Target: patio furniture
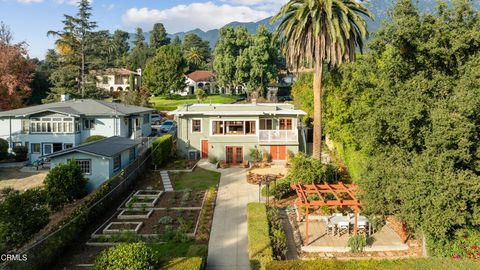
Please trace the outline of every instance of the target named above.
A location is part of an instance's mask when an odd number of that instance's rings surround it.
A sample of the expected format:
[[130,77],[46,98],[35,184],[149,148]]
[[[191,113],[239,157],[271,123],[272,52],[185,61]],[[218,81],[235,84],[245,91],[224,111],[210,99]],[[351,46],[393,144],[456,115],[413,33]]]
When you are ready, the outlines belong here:
[[346,233],[350,234],[350,222],[346,221],[340,221],[338,224],[338,235],[341,236],[342,236],[342,233]]
[[357,229],[358,233],[362,234],[366,234],[367,236],[367,222],[365,221],[358,221]]

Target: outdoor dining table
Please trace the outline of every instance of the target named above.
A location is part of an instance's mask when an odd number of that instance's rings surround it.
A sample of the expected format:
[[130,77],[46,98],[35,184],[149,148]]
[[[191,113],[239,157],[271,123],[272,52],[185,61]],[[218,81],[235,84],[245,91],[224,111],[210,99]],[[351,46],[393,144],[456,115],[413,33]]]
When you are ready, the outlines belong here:
[[[349,222],[349,224],[355,224],[355,216],[331,216],[328,220],[331,224],[333,224],[337,227],[340,222]],[[368,218],[364,216],[360,215],[359,217],[358,215],[358,222],[364,222],[369,224],[369,235],[371,231],[370,226],[370,224]]]

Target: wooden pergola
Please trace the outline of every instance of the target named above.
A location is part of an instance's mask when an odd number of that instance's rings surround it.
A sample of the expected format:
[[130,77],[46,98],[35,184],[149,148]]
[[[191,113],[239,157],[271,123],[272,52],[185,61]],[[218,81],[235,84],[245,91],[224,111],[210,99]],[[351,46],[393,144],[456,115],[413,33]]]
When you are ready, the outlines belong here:
[[[306,245],[308,246],[309,242],[308,239],[308,223],[309,207],[314,206],[349,206],[355,211],[354,234],[357,234],[358,217],[360,209],[361,203],[355,195],[358,190],[357,186],[352,184],[345,184],[341,182],[334,184],[326,184],[328,183],[320,184],[290,184],[291,188],[295,190],[298,198],[295,203],[298,206],[306,206],[306,211],[305,215],[306,223]],[[311,200],[308,196],[312,194],[317,195],[318,199]]]

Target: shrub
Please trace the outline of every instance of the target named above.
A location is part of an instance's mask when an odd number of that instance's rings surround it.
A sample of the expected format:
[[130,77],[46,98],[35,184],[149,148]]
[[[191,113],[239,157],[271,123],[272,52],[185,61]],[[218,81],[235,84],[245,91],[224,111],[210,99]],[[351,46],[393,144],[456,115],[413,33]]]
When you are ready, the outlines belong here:
[[331,165],[326,165],[321,163],[321,161],[311,157],[307,157],[304,153],[299,153],[291,160],[291,166],[288,173],[288,178],[293,182],[300,182],[306,184],[326,182],[330,183],[334,182],[335,176],[335,168]]
[[262,161],[265,162],[269,162],[270,160],[270,156],[268,152],[264,151],[262,155]]
[[262,153],[259,149],[255,148],[251,148],[253,149],[250,149],[250,154],[249,154],[252,161],[254,162],[258,162],[262,160]]
[[86,185],[88,180],[84,177],[81,168],[73,159],[66,164],[61,164],[50,170],[44,181],[45,185],[45,189],[47,196],[47,201],[52,209],[57,209],[68,203],[73,201],[73,200],[81,198],[87,194],[87,190]]
[[250,262],[252,269],[265,269],[267,263],[272,260],[273,253],[270,240],[269,233],[269,226],[267,216],[267,209],[264,203],[249,203],[247,206],[248,237],[248,246]]
[[367,243],[366,238],[366,236],[362,235],[354,235],[349,238],[347,244],[349,248],[350,246],[350,251],[353,253],[358,253],[363,252],[364,249]]
[[157,260],[154,255],[153,251],[142,242],[136,243],[122,244],[102,251],[95,261],[93,268],[95,270],[115,270],[119,269],[140,270],[152,270],[156,269]]
[[282,220],[279,214],[278,209],[270,206],[267,210],[267,214],[269,225],[270,238],[272,246],[273,254],[277,259],[281,259],[285,258],[286,253],[287,249],[286,240],[286,236],[283,230]]
[[173,218],[169,216],[164,216],[160,218],[158,222],[160,224],[166,225],[168,224],[172,224],[173,222]]
[[287,150],[287,162],[289,163],[294,159],[295,155],[291,150]]
[[168,160],[171,154],[172,149],[173,145],[173,138],[171,134],[167,134],[160,137],[153,142],[152,147],[152,157],[153,163],[157,166],[161,166],[164,162]]
[[45,194],[42,190],[36,189],[31,189],[21,193],[17,191],[9,192],[5,199],[0,205],[0,242],[2,242],[9,247],[16,247],[28,241],[31,237],[34,234],[44,227],[49,222],[49,211],[45,204]]
[[477,228],[472,228],[470,229],[460,229],[455,232],[455,236],[450,239],[441,239],[437,237],[433,236],[426,236],[429,255],[441,257],[450,257],[456,259],[480,259],[480,233]]
[[274,184],[270,184],[269,189],[267,195],[267,191],[266,186],[262,188],[262,195],[265,196],[273,196],[277,199],[280,199],[285,198],[289,196],[294,193],[294,191],[290,186],[291,181],[289,177],[288,176],[279,180]]
[[214,164],[214,165],[218,163],[218,158],[214,156],[210,156],[209,158],[209,162],[212,164]]
[[0,137],[0,159],[4,159],[7,158],[8,154],[9,143],[5,139],[1,139]]
[[101,140],[106,138],[105,136],[99,135],[94,135],[90,136],[86,138],[85,139],[83,143],[89,143]]
[[169,261],[164,265],[161,268],[161,270],[202,270],[204,267],[204,262],[203,258],[199,257],[182,257],[180,258],[175,258]]
[[14,159],[15,157],[15,161],[20,162],[25,161],[28,159],[27,154],[28,156],[28,151],[27,147],[23,146],[16,146],[13,148],[13,152],[15,153]]

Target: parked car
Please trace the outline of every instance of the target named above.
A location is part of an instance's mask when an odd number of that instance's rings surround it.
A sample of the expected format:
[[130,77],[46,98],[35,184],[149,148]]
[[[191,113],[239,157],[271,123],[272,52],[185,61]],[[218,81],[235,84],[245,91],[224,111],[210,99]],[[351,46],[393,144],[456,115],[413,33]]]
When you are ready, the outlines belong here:
[[172,120],[166,120],[161,124],[159,129],[161,133],[167,133],[171,132],[171,131],[176,129],[176,125],[174,121]]
[[159,125],[161,122],[161,118],[160,114],[151,114],[151,124],[154,125]]

